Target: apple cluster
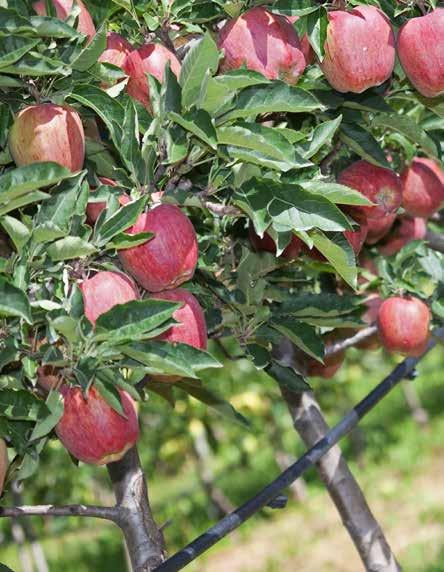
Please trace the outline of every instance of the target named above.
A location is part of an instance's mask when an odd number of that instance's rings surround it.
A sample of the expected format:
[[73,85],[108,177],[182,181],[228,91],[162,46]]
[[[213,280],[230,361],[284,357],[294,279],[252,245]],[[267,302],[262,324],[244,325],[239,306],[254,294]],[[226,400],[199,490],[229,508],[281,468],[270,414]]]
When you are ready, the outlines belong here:
[[[160,337],[170,343],[182,342],[204,350],[208,344],[204,313],[196,298],[180,285],[192,279],[198,260],[198,244],[192,223],[179,207],[168,204],[153,204],[126,232],[133,235],[150,231],[155,236],[145,243],[119,251],[119,258],[124,272],[99,271],[80,283],[86,317],[94,327],[99,316],[114,306],[145,296],[183,303],[173,316],[177,323]],[[406,75],[414,87],[425,97],[436,97],[444,93],[444,59],[441,54],[444,34],[444,9],[438,8],[426,16],[409,20],[399,31],[397,41],[387,17],[374,6],[357,6],[350,11],[336,10],[329,12],[325,56],[319,64],[326,79],[336,91],[358,93],[387,81],[393,72],[396,51]],[[425,220],[438,210],[444,200],[444,173],[435,162],[416,156],[400,175],[362,160],[352,164],[339,175],[338,182],[358,190],[374,204],[367,207],[350,207],[343,212],[354,222],[355,229],[343,232],[357,256],[365,243],[372,245],[386,237],[379,250],[386,255],[395,253],[410,240],[423,238],[426,230]],[[274,14],[263,7],[256,7],[225,23],[219,31],[218,46],[224,52],[220,71],[246,67],[272,80],[279,79],[295,85],[307,65],[315,62],[316,58],[306,36],[300,40],[294,26],[297,19]],[[78,387],[61,386],[65,409],[56,431],[64,446],[79,460],[99,465],[120,459],[137,440],[139,431],[135,405],[127,393],[120,391],[124,417],[110,407],[93,386],[86,397]],[[82,170],[85,156],[85,135],[80,115],[70,106],[42,103],[25,107],[17,115],[9,135],[9,148],[15,163],[20,166],[42,161],[53,161],[74,172]],[[419,299],[394,297],[383,301],[377,296],[367,300],[368,310],[365,319],[378,322],[380,338],[388,350],[415,356],[423,350],[428,338],[430,311]],[[135,49],[120,33],[108,32],[106,48],[98,60],[119,66],[128,76],[127,93],[152,112],[147,73],[162,83],[166,64],[178,78],[182,65],[171,51],[159,43],[149,42]],[[343,355],[338,353],[323,364],[309,363],[309,374],[330,377],[342,363]],[[292,261],[303,252],[319,260],[323,255],[308,248],[296,235],[281,255]],[[94,23],[85,5],[77,0],[80,11],[77,28],[91,40],[95,34]],[[269,235],[259,236],[250,227],[250,239],[255,249],[276,252],[275,244]],[[90,201],[86,214],[88,224],[94,225],[107,203]],[[69,16],[73,0],[52,0],[57,17],[63,19]],[[40,368],[40,384],[47,388],[58,384],[56,372]],[[47,2],[40,0],[32,5],[38,14],[45,15]],[[395,231],[389,236],[401,205],[405,211]],[[118,199],[123,208],[133,200],[123,193]],[[100,178],[102,184],[116,186],[115,180]],[[158,381],[174,382],[178,378],[162,377]],[[334,336],[328,335],[325,344],[334,343]]]

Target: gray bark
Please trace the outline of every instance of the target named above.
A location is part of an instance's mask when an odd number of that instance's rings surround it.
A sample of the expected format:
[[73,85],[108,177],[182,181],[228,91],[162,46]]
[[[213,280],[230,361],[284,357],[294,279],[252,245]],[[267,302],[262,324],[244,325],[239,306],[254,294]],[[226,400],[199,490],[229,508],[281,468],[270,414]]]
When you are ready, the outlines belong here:
[[119,515],[116,521],[124,533],[134,572],[151,572],[165,560],[165,552],[163,536],[154,520],[148,498],[148,491],[144,473],[140,464],[137,448],[135,447],[128,451],[120,461],[107,465],[108,470],[114,489]]
[[[317,465],[317,470],[329,493],[342,519],[343,523],[354,543],[367,572],[400,572],[402,569],[396,560],[380,526],[373,515],[359,486],[342,455],[340,448],[337,444],[321,458]],[[325,435],[329,428],[312,393],[306,392],[299,394],[284,391],[283,396],[286,401],[296,429],[307,447],[311,447]]]
[[429,417],[427,412],[422,405],[418,394],[414,385],[411,381],[407,380],[402,383],[402,389],[404,397],[409,408],[416,423],[422,427],[425,427],[429,421]]

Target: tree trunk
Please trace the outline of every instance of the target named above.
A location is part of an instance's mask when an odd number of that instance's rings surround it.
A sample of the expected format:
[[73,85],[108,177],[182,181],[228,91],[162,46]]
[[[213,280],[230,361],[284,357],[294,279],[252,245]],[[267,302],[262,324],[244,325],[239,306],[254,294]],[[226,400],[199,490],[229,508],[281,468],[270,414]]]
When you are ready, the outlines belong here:
[[148,498],[148,491],[144,473],[141,466],[137,448],[133,446],[121,460],[107,465],[108,470],[113,486],[117,504],[121,511],[117,522],[124,534],[134,572],[151,572],[165,560],[165,552],[163,536],[154,520]]
[[[335,445],[330,451],[323,456],[317,464],[318,472],[339,512],[343,522],[358,551],[367,572],[398,572],[402,570],[390,548],[381,528],[372,513],[360,488],[341,453],[339,446]],[[325,435],[329,428],[322,414],[319,406],[311,392],[295,393],[283,390],[283,396],[286,401],[296,429],[307,447],[311,447]]]

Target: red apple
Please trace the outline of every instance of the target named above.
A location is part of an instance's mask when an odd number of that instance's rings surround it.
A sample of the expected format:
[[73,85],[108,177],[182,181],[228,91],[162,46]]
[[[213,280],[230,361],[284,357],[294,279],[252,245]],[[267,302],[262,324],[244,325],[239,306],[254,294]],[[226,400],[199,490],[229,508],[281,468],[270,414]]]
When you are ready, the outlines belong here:
[[406,216],[399,218],[399,224],[389,236],[385,240],[383,244],[379,248],[380,253],[385,256],[390,256],[395,254],[401,250],[407,244],[415,240],[422,240],[425,236],[427,228],[425,220],[421,218],[413,218]]
[[431,316],[429,309],[426,304],[417,298],[411,296],[407,297],[400,297],[396,296],[387,299],[381,304],[378,315],[378,330],[383,346],[390,352],[397,352],[405,355],[417,357],[422,354],[426,347],[429,337],[429,327]]
[[158,292],[175,288],[193,277],[198,257],[198,245],[194,228],[190,220],[178,207],[173,205],[162,204],[140,215],[136,223],[127,232],[133,235],[142,232],[151,232],[155,234],[154,238],[141,245],[119,251],[119,257],[124,267],[137,281],[142,287],[151,292]]
[[[77,30],[82,33],[88,36],[90,41],[95,36],[96,32],[94,24],[90,14],[82,0],[77,0],[77,4],[80,9],[80,13],[78,17],[78,21]],[[55,9],[57,18],[64,20],[68,17],[72,9],[73,4],[73,0],[51,0]],[[32,4],[33,8],[38,15],[45,16],[47,15],[46,10],[46,0],[40,0]]]
[[416,89],[425,97],[432,98],[444,94],[444,49],[443,45],[444,29],[444,8],[438,8],[423,16],[410,19],[399,29],[397,47],[398,56],[402,66],[408,78]]
[[133,49],[132,45],[121,35],[115,32],[108,32],[106,40],[106,48],[102,53],[98,59],[99,62],[112,64],[121,68],[127,56]]
[[145,73],[147,73],[155,77],[159,82],[163,82],[165,68],[168,62],[173,73],[179,78],[181,68],[181,64],[174,54],[161,44],[155,43],[148,43],[129,53],[123,63],[123,68],[129,79],[127,86],[127,91],[129,95],[140,102],[151,111],[148,81]]
[[393,71],[395,60],[395,39],[389,20],[382,11],[375,7],[362,5],[356,7],[350,11],[335,10],[328,13],[327,37],[324,45],[325,55],[320,66],[329,83],[338,91],[360,93],[371,87],[380,85],[390,77]]
[[0,496],[2,493],[6,475],[8,469],[9,463],[6,444],[4,440],[0,437]]
[[[96,221],[101,213],[106,207],[106,201],[97,202],[93,202],[89,201],[87,205],[86,210],[86,215],[88,224],[93,225]],[[117,186],[117,184],[114,180],[104,177],[98,177],[103,185],[112,186]],[[128,204],[132,200],[125,194],[123,194],[118,197],[118,200],[121,206]],[[91,187],[90,191],[94,191],[95,187]]]
[[22,166],[37,162],[52,161],[61,165],[74,172],[81,170],[83,166],[85,151],[85,141],[83,127],[78,113],[73,109],[67,106],[60,106],[49,103],[45,103],[26,107],[18,113],[9,133],[9,148],[12,156],[17,166]]
[[[307,34],[304,34],[300,41],[300,47],[305,59],[307,66],[315,62],[315,54],[313,49],[310,44]],[[299,19],[299,16],[288,16],[287,18],[292,25]]]
[[[250,225],[249,230],[249,239],[255,251],[267,251],[276,254],[276,246],[271,236],[266,232],[262,238],[259,237],[254,230],[254,226]],[[290,242],[281,255],[283,258],[291,260],[297,258],[300,254],[302,243],[300,239],[293,235]]]
[[285,16],[273,14],[263,7],[254,7],[237,18],[229,21],[220,30],[218,40],[218,48],[224,50],[224,59],[221,65],[221,71],[227,71],[245,66],[250,70],[256,71],[271,79],[280,79],[292,84],[296,83],[306,66],[306,62],[297,33],[292,25]]
[[403,187],[403,205],[406,211],[413,216],[427,218],[433,215],[440,207],[444,201],[444,174],[438,165],[431,160],[415,156],[410,165],[405,168],[401,175]]
[[366,240],[366,244],[372,245],[376,243],[388,234],[394,223],[397,215],[395,214],[388,214],[379,218],[368,218],[368,231]]
[[[343,364],[345,357],[345,351],[341,351],[324,358],[324,365],[313,358],[309,358],[306,363],[307,377],[318,376],[325,379],[329,379],[333,377]],[[338,335],[338,332],[334,331],[329,333],[324,336],[324,344],[326,349],[338,341],[342,336]]]
[[402,188],[400,178],[392,170],[374,165],[364,160],[360,160],[353,163],[341,172],[338,177],[338,182],[357,190],[373,203],[376,206],[360,207],[366,214],[368,219],[379,219],[387,215],[395,213],[401,205],[402,197]]
[[181,288],[170,290],[155,293],[151,297],[155,299],[182,302],[182,306],[173,313],[173,317],[179,324],[172,327],[162,334],[158,338],[172,343],[177,342],[187,344],[199,349],[206,349],[208,340],[206,324],[204,313],[197,299],[188,290]]
[[85,280],[79,285],[83,296],[85,317],[94,325],[99,316],[108,311],[117,304],[122,304],[139,298],[138,292],[134,284],[129,277],[122,273],[107,271],[100,271],[93,277]]
[[102,465],[119,460],[138,441],[139,429],[137,415],[133,400],[126,392],[119,390],[122,405],[126,418],[115,411],[108,404],[94,387],[90,388],[86,399],[79,387],[64,387],[61,392],[64,400],[64,413],[56,428],[56,434],[67,450],[76,458],[85,463],[96,465]]

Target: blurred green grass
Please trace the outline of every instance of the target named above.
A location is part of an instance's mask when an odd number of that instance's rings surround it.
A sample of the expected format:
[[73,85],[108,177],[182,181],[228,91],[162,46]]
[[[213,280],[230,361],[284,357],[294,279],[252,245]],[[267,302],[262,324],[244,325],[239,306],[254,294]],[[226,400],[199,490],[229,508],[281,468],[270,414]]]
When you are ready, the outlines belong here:
[[[143,435],[140,444],[144,466],[156,468],[150,480],[150,494],[158,523],[169,523],[164,531],[170,554],[211,525],[207,499],[196,475],[196,467],[187,455],[191,412],[212,426],[216,439],[216,451],[212,463],[218,485],[234,505],[242,503],[280,472],[274,457],[275,441],[272,434],[280,433],[283,448],[295,458],[305,450],[291,427],[291,421],[272,381],[245,362],[229,362],[224,370],[211,375],[205,382],[227,397],[233,395],[239,409],[253,424],[249,431],[214,414],[209,414],[198,404],[179,403],[176,413],[155,397],[144,406]],[[433,467],[433,459],[444,454],[444,389],[442,348],[437,348],[421,364],[414,384],[430,418],[428,428],[420,429],[410,413],[399,386],[361,422],[359,433],[345,439],[341,446],[357,477],[364,487],[371,484],[372,496],[388,506],[410,487],[426,467]],[[111,525],[98,521],[74,519],[54,519],[44,524],[38,518],[34,522],[52,571],[81,572],[115,572],[125,570],[125,557],[120,532]],[[39,474],[26,485],[26,502],[103,502],[112,502],[105,470],[83,467],[74,470],[56,442],[43,460]],[[395,362],[380,352],[359,353],[351,350],[347,363],[334,380],[315,380],[313,385],[330,423],[336,422],[351,405],[360,399],[390,371]],[[444,572],[444,537],[431,551],[427,542],[412,530],[401,561],[410,572]],[[285,511],[262,511],[241,528],[235,542],[247,542],[254,537],[257,526],[276,526],[280,519],[297,518],[322,491],[315,472],[311,469],[306,476],[310,494],[305,505],[299,506],[291,501]],[[417,491],[406,498],[416,522],[444,526],[444,506],[434,504],[433,491]],[[16,548],[10,541],[9,524],[2,521],[1,528],[4,538],[0,547],[0,561],[17,572],[21,571]],[[298,551],[297,539],[289,528],[288,559]],[[211,563],[211,554],[188,569],[207,570]],[[384,512],[385,521],[390,527],[398,524],[396,511]],[[281,554],[278,564],[264,563],[263,572],[278,570],[286,556]],[[234,541],[226,538],[212,553],[229,550]],[[434,477],[438,487],[443,476],[437,473]],[[68,472],[72,484],[61,478]],[[3,504],[10,504],[7,495]],[[342,527],[338,517],[337,526]]]

